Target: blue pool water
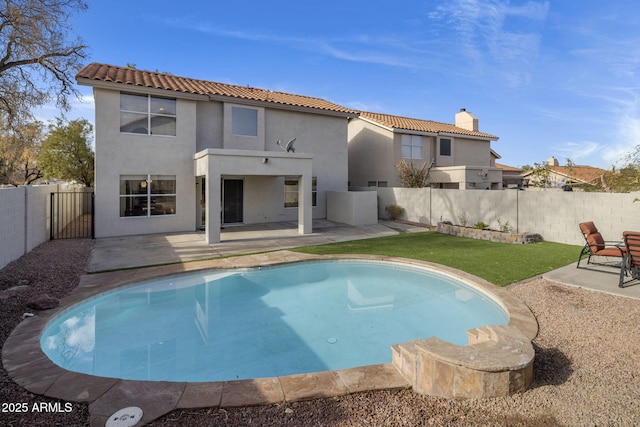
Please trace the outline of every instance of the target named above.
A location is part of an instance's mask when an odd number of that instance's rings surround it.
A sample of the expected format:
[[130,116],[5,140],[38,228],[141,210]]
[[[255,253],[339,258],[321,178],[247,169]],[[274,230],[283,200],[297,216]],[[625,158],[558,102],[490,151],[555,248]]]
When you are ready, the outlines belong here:
[[77,305],[53,319],[41,336],[41,347],[50,359],[67,370],[100,376],[128,379],[200,382],[269,377],[338,369],[391,362],[391,344],[435,336],[458,345],[467,345],[467,329],[490,324],[507,324],[508,316],[495,302],[479,291],[447,276],[430,270],[393,263],[361,261],[322,261],[265,268],[204,272],[155,280],[110,292]]

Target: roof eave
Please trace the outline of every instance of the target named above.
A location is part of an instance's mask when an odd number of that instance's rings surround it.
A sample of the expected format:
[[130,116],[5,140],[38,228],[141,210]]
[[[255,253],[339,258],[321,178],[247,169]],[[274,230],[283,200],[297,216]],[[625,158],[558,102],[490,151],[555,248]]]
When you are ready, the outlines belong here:
[[473,139],[487,141],[496,141],[499,139],[497,136],[489,135],[483,136],[473,135],[469,135],[460,133],[444,132],[438,132],[439,137],[440,136],[447,136],[461,138],[461,137],[469,139]]
[[230,96],[215,94],[217,95],[209,95],[208,98],[211,101],[215,101],[233,103],[237,104],[276,109],[299,112],[312,113],[336,117],[353,118],[357,117],[357,113],[355,112],[333,110],[280,103],[271,101],[256,100]]
[[351,118],[358,117],[356,112],[332,110],[319,108],[291,105],[274,102],[255,100],[223,95],[215,95],[197,94],[173,90],[149,87],[117,82],[109,82],[101,80],[79,77],[76,80],[79,85],[111,90],[122,91],[132,93],[149,94],[161,96],[170,96],[178,98],[200,101],[211,101],[230,102],[238,104],[285,110],[319,114],[337,117]]
[[90,86],[96,88],[106,89],[132,93],[149,94],[161,96],[170,96],[183,99],[202,101],[207,101],[210,96],[205,95],[165,89],[142,86],[116,82],[108,82],[106,81],[81,77],[82,78],[76,78],[77,84],[85,86]]

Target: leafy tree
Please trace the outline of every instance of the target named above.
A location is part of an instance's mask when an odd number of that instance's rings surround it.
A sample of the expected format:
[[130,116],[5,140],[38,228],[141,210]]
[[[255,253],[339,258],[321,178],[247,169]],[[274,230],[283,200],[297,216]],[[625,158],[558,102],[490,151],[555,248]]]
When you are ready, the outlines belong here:
[[541,163],[534,163],[533,168],[529,169],[532,171],[530,181],[530,185],[534,187],[546,188],[550,187],[551,183],[550,176],[551,172],[546,162]]
[[42,144],[38,158],[38,164],[47,178],[55,178],[79,182],[88,188],[92,185],[94,177],[94,154],[92,148],[92,135],[93,127],[87,120],[81,119],[71,121],[66,125],[60,118],[57,123],[49,125],[49,132]]
[[43,174],[37,165],[37,158],[42,140],[43,136],[43,124],[40,122],[33,122],[13,129],[0,130],[0,185],[28,185],[33,183],[43,177]]
[[396,167],[398,171],[400,179],[404,187],[409,188],[424,188],[428,180],[430,170],[434,163],[433,160],[429,166],[425,161],[422,167],[418,168],[415,167],[412,162],[405,160],[397,161]]
[[58,107],[65,111],[69,108],[68,99],[70,95],[77,95],[74,79],[75,74],[82,66],[81,62],[85,57],[85,46],[80,39],[68,40],[67,36],[71,30],[68,24],[70,16],[87,8],[85,0],[0,0],[0,76],[0,124],[4,129],[32,121],[32,109],[39,107],[51,101],[55,101]]

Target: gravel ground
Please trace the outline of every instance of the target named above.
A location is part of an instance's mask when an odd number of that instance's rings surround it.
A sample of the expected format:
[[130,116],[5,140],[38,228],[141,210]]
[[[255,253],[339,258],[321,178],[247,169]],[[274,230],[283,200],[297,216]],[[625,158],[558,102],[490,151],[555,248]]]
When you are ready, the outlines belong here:
[[[408,390],[368,392],[335,398],[260,407],[175,411],[154,422],[153,426],[246,426],[367,426],[371,425],[426,426],[640,426],[640,300],[628,299],[555,284],[541,279],[534,279],[508,288],[532,309],[540,325],[540,333],[534,342],[536,353],[533,384],[527,392],[507,398],[456,401],[418,395]],[[86,263],[92,241],[79,239],[47,242],[0,270],[0,343],[4,342],[27,308],[25,302],[31,297],[42,293],[61,298],[75,287]],[[74,404],[71,413],[44,413],[31,410],[34,404],[54,401],[30,393],[13,383],[3,369],[0,376],[1,398],[0,425],[28,425],[61,426],[88,425],[88,410],[85,404]],[[25,413],[6,412],[9,403],[27,403],[29,410]]]

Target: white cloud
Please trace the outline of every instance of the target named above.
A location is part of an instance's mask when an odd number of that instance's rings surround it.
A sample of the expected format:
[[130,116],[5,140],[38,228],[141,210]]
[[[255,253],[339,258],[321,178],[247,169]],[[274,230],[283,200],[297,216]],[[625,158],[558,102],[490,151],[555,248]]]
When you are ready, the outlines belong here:
[[556,147],[556,151],[564,157],[570,159],[577,164],[584,164],[582,161],[587,159],[599,151],[601,147],[599,143],[594,141],[575,141],[571,142],[566,142]]
[[438,33],[448,30],[455,35],[448,40],[454,51],[463,53],[474,67],[472,71],[486,75],[495,74],[501,77],[508,86],[517,87],[530,84],[529,76],[531,63],[538,55],[543,27],[549,11],[549,2],[529,2],[520,6],[511,6],[507,0],[456,0],[437,7],[429,16],[437,28]]

